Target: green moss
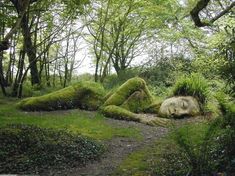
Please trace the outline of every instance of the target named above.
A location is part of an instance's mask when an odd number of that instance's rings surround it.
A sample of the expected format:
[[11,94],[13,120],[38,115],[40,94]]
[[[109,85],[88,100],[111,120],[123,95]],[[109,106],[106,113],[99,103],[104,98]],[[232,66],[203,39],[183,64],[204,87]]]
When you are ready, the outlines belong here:
[[139,112],[143,112],[149,105],[150,104],[152,103],[152,97],[147,95],[144,91],[145,90],[138,90],[140,91],[135,91],[130,97],[129,95],[128,99],[120,106],[126,109],[132,111],[130,112],[134,112],[138,113]]
[[105,101],[111,97],[115,91],[116,89],[115,90],[113,89],[109,91],[104,97],[104,101]]
[[105,101],[104,106],[114,105],[123,107],[124,108],[132,112],[141,112],[152,103],[153,103],[153,99],[148,89],[144,80],[138,77],[136,77],[130,79],[121,86]]
[[107,106],[103,108],[102,107],[102,112],[105,116],[117,119],[126,120],[139,121],[139,118],[136,116],[137,115],[125,109],[118,106],[112,105],[108,105],[110,106]]
[[94,110],[98,109],[101,104],[103,103],[104,89],[99,84],[92,82],[81,82],[72,86],[56,91],[52,93],[37,97],[28,98],[18,103],[18,107],[21,109],[31,111],[45,110],[49,111],[51,110],[68,109],[80,107],[81,109]]
[[130,79],[121,86],[114,92],[113,92],[111,96],[109,95],[102,108],[102,113],[106,116],[112,118],[129,120],[136,121],[149,125],[154,126],[168,126],[170,120],[158,118],[157,117],[151,118],[145,116],[141,114],[135,114],[138,113],[145,112],[149,113],[153,113],[157,114],[161,103],[154,101],[154,100],[149,91],[144,80],[140,78],[136,77],[131,79]]
[[158,114],[160,107],[162,102],[155,102],[151,104],[146,108],[145,108],[144,112],[149,113]]

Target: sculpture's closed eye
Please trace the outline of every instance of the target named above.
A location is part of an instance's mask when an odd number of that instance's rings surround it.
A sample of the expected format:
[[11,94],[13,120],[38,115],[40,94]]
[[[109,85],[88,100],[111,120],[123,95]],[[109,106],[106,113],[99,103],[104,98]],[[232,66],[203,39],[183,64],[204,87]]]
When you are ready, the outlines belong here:
[[187,109],[188,107],[188,103],[184,101],[182,101],[182,107],[183,109]]

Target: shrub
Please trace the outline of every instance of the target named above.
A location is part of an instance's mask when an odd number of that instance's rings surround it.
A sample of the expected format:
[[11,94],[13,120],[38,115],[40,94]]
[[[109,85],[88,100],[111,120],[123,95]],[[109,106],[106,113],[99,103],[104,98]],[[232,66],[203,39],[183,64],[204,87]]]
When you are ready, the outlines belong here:
[[217,98],[221,107],[221,112],[222,110],[223,114],[222,120],[219,126],[224,132],[223,134],[219,136],[220,140],[220,147],[223,152],[222,158],[220,164],[220,169],[226,171],[229,175],[235,174],[235,126],[235,104],[233,100],[229,99],[230,98],[226,95],[222,93],[218,94],[217,93]]
[[175,140],[178,145],[183,153],[187,156],[189,168],[188,173],[195,176],[200,175],[209,175],[216,171],[219,164],[219,160],[220,160],[219,156],[220,152],[218,151],[219,145],[215,133],[219,134],[217,125],[213,125],[209,126],[205,124],[199,124],[201,125],[196,124],[198,125],[190,125],[182,128],[178,130],[175,134]]
[[202,75],[195,73],[192,74],[187,76],[185,76],[181,77],[176,83],[173,89],[173,95],[178,96],[192,96],[196,98],[201,106],[202,110],[205,103],[206,103],[209,92],[209,87],[207,81]]
[[40,128],[36,126],[28,125],[16,125],[12,124],[0,129],[0,174],[10,174],[14,173],[21,174],[37,174],[42,172],[52,167],[57,167],[62,170],[64,166],[68,168],[85,164],[90,160],[95,160],[102,154],[104,150],[103,146],[95,142],[90,139],[80,136],[73,135],[64,131],[56,131],[56,130]]

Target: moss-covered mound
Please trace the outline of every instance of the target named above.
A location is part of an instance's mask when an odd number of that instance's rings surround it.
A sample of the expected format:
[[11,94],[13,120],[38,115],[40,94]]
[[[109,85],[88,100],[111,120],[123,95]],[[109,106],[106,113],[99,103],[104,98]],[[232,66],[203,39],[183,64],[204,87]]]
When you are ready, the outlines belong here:
[[0,174],[39,174],[45,171],[50,168],[60,169],[74,167],[80,165],[86,164],[88,161],[96,159],[103,153],[104,147],[96,142],[95,142],[90,139],[70,134],[64,131],[57,131],[50,129],[45,129],[34,126],[28,125],[10,125],[0,129]]
[[102,104],[103,102],[103,98],[105,94],[104,88],[98,84],[94,82],[80,82],[75,85],[53,92],[52,93],[37,97],[33,97],[25,99],[18,103],[18,107],[23,110],[32,111],[44,110],[47,111],[64,109],[79,108],[89,110],[95,110],[99,108]]
[[138,77],[136,77],[130,79],[122,85],[105,101],[104,106],[114,105],[119,106],[125,109],[135,113],[142,112],[147,108],[153,103],[153,99],[148,89],[144,80]]

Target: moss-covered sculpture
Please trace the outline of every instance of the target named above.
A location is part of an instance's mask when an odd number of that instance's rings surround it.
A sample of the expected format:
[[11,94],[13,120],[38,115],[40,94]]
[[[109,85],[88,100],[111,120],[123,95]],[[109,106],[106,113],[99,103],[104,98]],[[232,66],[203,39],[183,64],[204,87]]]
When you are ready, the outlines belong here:
[[130,79],[121,86],[115,91],[113,91],[105,96],[105,92],[103,87],[96,83],[92,82],[81,82],[76,84],[49,94],[38,97],[27,98],[23,100],[18,103],[18,108],[29,111],[42,111],[40,110],[48,111],[64,109],[78,108],[88,110],[96,110],[100,108],[102,113],[107,117],[124,120],[137,121],[148,125],[157,126],[165,126],[169,123],[169,119],[163,119],[155,116],[150,118],[144,115],[138,113],[152,113],[157,114],[160,108],[160,104],[155,102],[148,89],[144,80],[138,77]]
[[103,98],[105,94],[104,88],[98,84],[93,82],[80,82],[76,84],[60,90],[41,96],[28,98],[23,100],[18,103],[18,107],[21,109],[29,111],[36,111],[43,110],[47,111],[65,109],[77,108],[89,110],[97,110],[103,103]]
[[177,97],[172,97],[165,100],[161,105],[159,111],[159,115],[163,116],[161,117],[174,118],[178,118],[186,116],[194,116],[199,114],[200,113],[200,109],[198,101],[193,97],[191,96],[181,96]]
[[114,105],[110,105],[105,107],[102,110],[102,111],[105,116],[121,120],[140,121],[140,119],[136,116],[138,115],[134,113],[119,106]]
[[155,116],[154,118],[148,119],[144,116],[140,114],[136,114],[142,112],[153,113],[157,114],[158,111],[160,107],[160,103],[155,103],[154,100],[149,91],[144,80],[138,77],[137,77],[130,79],[117,89],[113,94],[108,97],[104,104],[102,108],[102,112],[105,116],[118,119],[122,119],[141,122],[142,123],[154,126],[165,126],[169,123],[169,119],[163,119]]
[[148,89],[144,80],[138,77],[136,77],[130,79],[122,85],[105,101],[104,106],[114,105],[119,106],[132,112],[142,112],[147,108],[154,102],[152,97]]

